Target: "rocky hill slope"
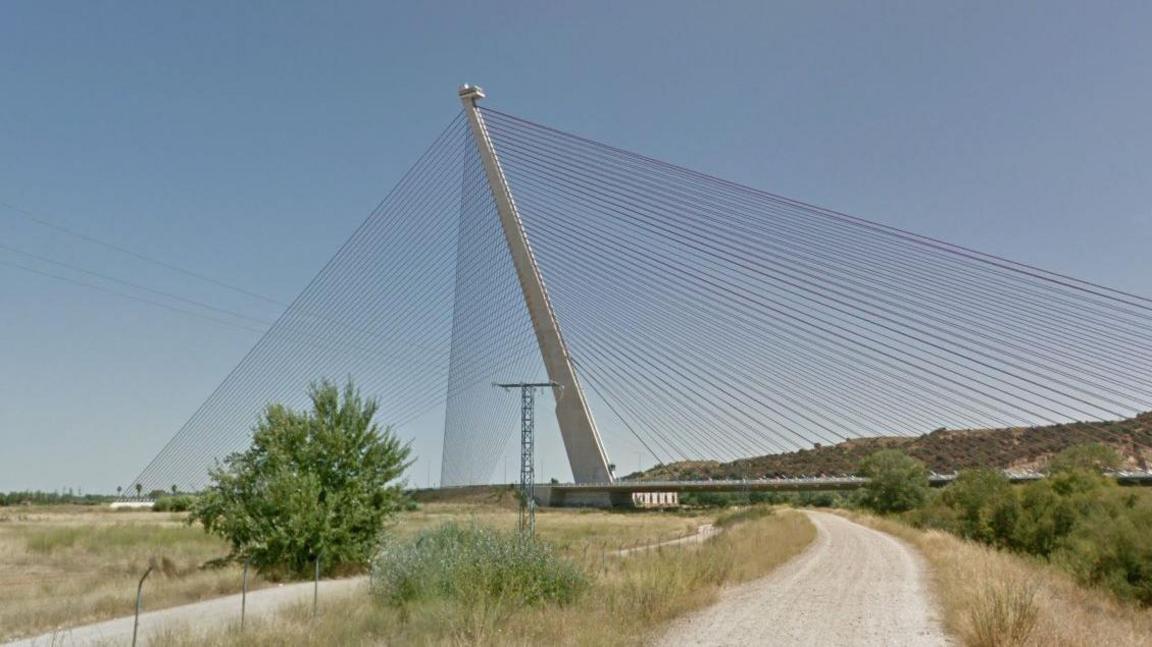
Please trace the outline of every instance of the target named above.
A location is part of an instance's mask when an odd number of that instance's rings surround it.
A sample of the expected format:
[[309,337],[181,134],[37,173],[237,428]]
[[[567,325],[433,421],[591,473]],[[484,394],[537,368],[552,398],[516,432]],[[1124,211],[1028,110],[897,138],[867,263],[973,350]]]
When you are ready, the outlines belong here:
[[743,459],[725,463],[714,461],[687,461],[668,464],[626,477],[640,480],[765,478],[852,474],[864,457],[880,449],[897,448],[922,461],[933,471],[940,473],[981,466],[1023,469],[1041,469],[1052,455],[1070,446],[1097,441],[1113,447],[1124,457],[1126,468],[1146,469],[1152,460],[1152,411],[1130,419],[1095,423],[1074,423],[1033,427],[998,429],[937,430],[917,437],[877,437],[849,440],[836,445]]

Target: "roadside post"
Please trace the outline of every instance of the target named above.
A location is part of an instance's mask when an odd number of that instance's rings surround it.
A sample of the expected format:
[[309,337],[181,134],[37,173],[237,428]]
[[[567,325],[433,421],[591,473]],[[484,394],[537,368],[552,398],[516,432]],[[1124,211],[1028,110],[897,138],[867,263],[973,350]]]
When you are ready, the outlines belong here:
[[138,582],[135,611],[132,642],[132,646],[135,647],[137,643],[139,620],[142,604],[142,588],[145,581],[154,569],[154,564],[150,564]]
[[242,603],[240,625],[241,633],[244,629],[246,612],[246,597],[248,590],[248,576],[250,561],[250,557],[246,557],[243,564],[242,585]]
[[318,552],[315,557],[314,593],[313,602],[313,618],[315,618],[317,614],[318,604],[318,588],[320,577],[320,553]]

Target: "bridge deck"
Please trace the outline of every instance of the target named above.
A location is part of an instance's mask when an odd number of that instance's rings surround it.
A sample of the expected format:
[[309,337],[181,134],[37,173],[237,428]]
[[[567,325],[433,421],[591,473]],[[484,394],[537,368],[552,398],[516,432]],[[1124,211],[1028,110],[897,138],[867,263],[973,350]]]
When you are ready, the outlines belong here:
[[[863,477],[845,476],[784,479],[648,481],[618,481],[611,483],[565,484],[542,484],[535,486],[544,505],[563,505],[567,502],[586,500],[590,502],[597,497],[610,497],[615,500],[639,492],[758,492],[846,491],[860,488],[869,481]],[[1152,472],[1122,472],[1110,475],[1121,485],[1128,486],[1152,485]],[[1014,483],[1024,483],[1046,478],[1042,473],[1008,473],[1007,478]],[[955,480],[955,475],[932,475],[929,479],[929,484],[934,487],[943,487]]]

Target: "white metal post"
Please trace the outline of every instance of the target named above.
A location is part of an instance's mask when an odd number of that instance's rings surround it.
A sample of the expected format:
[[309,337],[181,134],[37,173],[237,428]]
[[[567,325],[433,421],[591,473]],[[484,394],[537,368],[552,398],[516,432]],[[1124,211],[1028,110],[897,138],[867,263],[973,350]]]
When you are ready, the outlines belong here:
[[556,404],[556,415],[575,482],[580,483],[605,483],[614,481],[608,460],[563,339],[545,286],[527,238],[511,192],[476,101],[485,96],[481,88],[465,84],[459,91],[496,205],[504,235],[510,251],[549,379],[558,385],[553,388]]

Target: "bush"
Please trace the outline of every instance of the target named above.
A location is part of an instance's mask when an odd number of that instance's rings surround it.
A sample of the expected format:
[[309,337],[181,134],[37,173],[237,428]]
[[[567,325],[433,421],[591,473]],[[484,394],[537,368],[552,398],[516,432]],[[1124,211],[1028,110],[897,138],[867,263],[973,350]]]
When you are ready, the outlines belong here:
[[684,492],[680,494],[679,500],[682,505],[690,507],[707,507],[724,508],[748,502],[747,495],[722,492],[706,492]]
[[213,484],[195,502],[190,521],[200,520],[207,531],[231,542],[233,558],[248,557],[261,572],[272,576],[309,574],[318,556],[323,572],[344,571],[367,565],[387,519],[401,509],[404,499],[400,484],[396,482],[408,465],[409,447],[373,421],[378,406],[375,401],[362,399],[349,381],[342,393],[332,383],[324,382],[310,387],[312,411],[298,412],[278,404],[269,406],[254,431],[251,449],[225,458],[225,465],[212,471]]
[[840,493],[824,491],[787,492],[766,491],[750,491],[746,492],[682,492],[679,499],[682,506],[720,508],[760,504],[784,504],[802,507],[842,507],[846,501]]
[[196,501],[196,497],[189,495],[176,495],[172,496],[163,496],[156,500],[152,508],[153,512],[186,512],[192,509]]
[[840,494],[836,492],[822,491],[807,491],[795,494],[790,500],[791,504],[805,507],[828,508],[836,508],[844,506],[844,497]]
[[975,469],[961,472],[939,497],[939,502],[955,511],[953,532],[967,538],[1003,547],[1011,544],[1020,513],[1019,501],[1008,479],[999,471],[987,469]]
[[573,601],[587,585],[586,578],[576,565],[555,555],[548,544],[482,527],[448,524],[421,532],[415,539],[403,544],[385,544],[373,562],[372,593],[378,599],[397,607],[422,600],[447,599],[468,605],[494,601],[520,606],[549,602],[563,604]]
[[1104,445],[1072,447],[1051,459],[1049,477],[1015,488],[1000,473],[990,470],[965,470],[929,504],[905,514],[905,519],[916,526],[941,528],[976,541],[1047,559],[1075,576],[1081,583],[1107,588],[1119,597],[1152,606],[1152,498],[1144,492],[1122,488],[1100,473],[1114,465],[1114,452]]
[[971,646],[976,647],[1004,647],[1029,644],[1039,617],[1039,607],[1036,601],[1037,588],[1035,583],[1011,579],[988,582],[979,592],[971,612]]
[[1107,588],[1123,598],[1135,600],[1145,605],[1152,605],[1152,505],[1146,497],[1114,491],[1095,502],[1067,535],[1053,555],[1053,561],[1072,573],[1083,582]]
[[1017,526],[1013,532],[1012,547],[1023,552],[1044,557],[1048,556],[1055,550],[1059,543],[1072,530],[1078,516],[1072,501],[1057,492],[1051,481],[1046,480],[1028,484],[1020,490],[1019,497],[1021,508]]
[[1100,472],[1117,469],[1122,464],[1122,457],[1112,448],[1099,442],[1070,447],[1057,454],[1049,461],[1048,468],[1049,473],[1054,473],[1073,471],[1087,471]]
[[774,515],[775,511],[772,507],[763,505],[756,505],[749,507],[734,511],[724,513],[719,515],[714,522],[714,526],[721,528],[727,528],[739,524],[760,519]]
[[860,503],[865,507],[880,513],[904,512],[922,506],[928,499],[929,492],[928,471],[923,463],[898,450],[890,449],[875,452],[861,462],[859,473],[870,480],[861,488]]

